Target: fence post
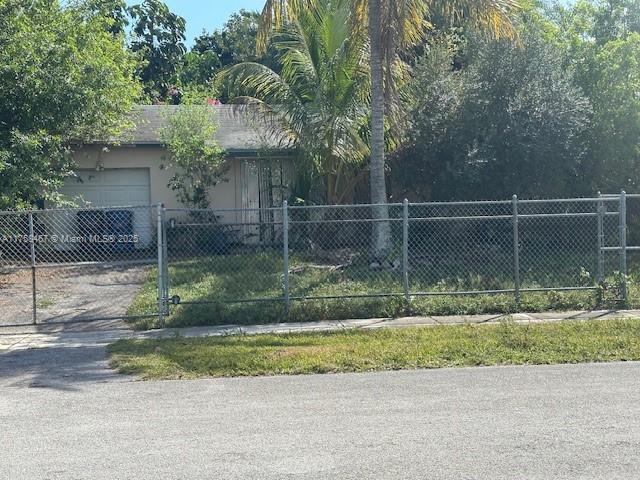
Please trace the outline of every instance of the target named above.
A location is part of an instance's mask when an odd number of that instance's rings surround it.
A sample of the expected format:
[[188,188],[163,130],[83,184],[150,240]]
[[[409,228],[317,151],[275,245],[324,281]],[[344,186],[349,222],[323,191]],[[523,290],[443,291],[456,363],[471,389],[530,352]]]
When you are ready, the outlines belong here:
[[622,277],[621,280],[622,297],[625,307],[628,303],[627,282],[627,260],[626,221],[626,193],[623,189],[620,194],[619,209],[619,228],[620,250],[620,273]]
[[518,200],[517,195],[514,194],[512,198],[513,229],[514,247],[513,253],[514,257],[514,290],[516,306],[516,309],[519,309],[520,303],[520,274],[519,241],[519,232],[518,209]]
[[30,251],[31,269],[32,283],[32,323],[35,325],[37,322],[37,294],[36,271],[36,264],[35,243],[34,232],[33,213],[29,211],[28,218],[29,237]]
[[282,220],[283,222],[283,253],[284,273],[283,281],[284,297],[285,311],[288,316],[290,305],[289,276],[289,239],[288,241],[289,231],[288,202],[284,199],[283,204]]
[[158,203],[157,208],[157,286],[158,318],[159,328],[163,328],[164,326],[165,307],[164,288],[163,242],[163,232],[164,228],[163,223],[163,207],[162,203]]
[[604,280],[604,253],[603,249],[604,245],[604,204],[602,200],[601,192],[598,192],[597,215],[597,281],[600,285]]
[[169,315],[170,304],[169,299],[170,280],[169,273],[168,250],[167,222],[166,219],[166,209],[163,203],[162,208],[162,237],[163,243],[162,250],[163,258],[162,262],[163,266],[163,283],[164,295],[163,294],[165,310],[164,311],[165,315]]
[[406,198],[403,202],[403,239],[402,262],[402,272],[404,295],[407,302],[410,302],[410,292],[408,272],[408,267],[409,257],[408,253],[409,247],[409,203]]

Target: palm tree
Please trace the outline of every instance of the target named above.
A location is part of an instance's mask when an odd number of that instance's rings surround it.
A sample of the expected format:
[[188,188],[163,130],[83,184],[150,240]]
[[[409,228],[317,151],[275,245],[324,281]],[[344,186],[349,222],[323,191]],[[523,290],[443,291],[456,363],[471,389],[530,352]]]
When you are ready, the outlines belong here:
[[[513,36],[511,16],[519,7],[518,0],[352,0],[353,13],[352,18],[361,23],[367,13],[370,48],[371,102],[370,149],[370,203],[378,205],[373,209],[374,224],[373,256],[380,261],[386,256],[390,246],[390,225],[388,221],[387,197],[385,181],[385,121],[394,117],[394,98],[400,54],[405,49],[423,40],[429,29],[429,17],[437,14],[446,19],[456,20],[463,19],[497,36]],[[269,30],[294,19],[300,8],[313,4],[315,0],[267,0],[262,15],[262,31],[259,38],[259,46],[266,44]]]
[[[498,36],[513,34],[510,15],[518,6],[515,0],[368,0],[368,17],[371,54],[370,58],[372,91],[371,124],[370,196],[373,207],[373,218],[377,220],[373,225],[373,256],[379,261],[385,258],[390,248],[390,224],[388,220],[387,198],[385,178],[385,107],[394,116],[396,82],[394,76],[395,67],[400,63],[399,52],[423,40],[429,28],[428,19],[430,15],[441,14],[443,18],[457,19],[464,18]],[[356,0],[360,4],[366,0]]]
[[281,71],[277,73],[264,65],[248,62],[235,65],[222,73],[221,78],[238,96],[237,101],[257,105],[277,130],[284,130],[290,139],[297,144],[312,168],[326,179],[326,198],[329,203],[340,203],[350,192],[355,171],[369,155],[368,145],[362,135],[367,123],[369,92],[368,54],[365,29],[351,29],[351,0],[314,0],[313,4],[303,5],[299,2],[292,2],[288,7],[296,20],[282,24],[272,35],[270,43],[276,52]]

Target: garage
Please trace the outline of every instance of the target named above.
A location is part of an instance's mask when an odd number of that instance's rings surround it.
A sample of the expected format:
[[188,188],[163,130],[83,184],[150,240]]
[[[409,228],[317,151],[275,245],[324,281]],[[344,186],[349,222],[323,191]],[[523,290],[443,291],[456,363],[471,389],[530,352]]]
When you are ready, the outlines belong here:
[[106,234],[137,235],[138,241],[134,248],[145,248],[152,242],[153,214],[151,205],[150,173],[148,168],[115,168],[98,170],[81,169],[77,171],[75,177],[67,179],[60,193],[81,207],[140,207],[138,208],[122,208],[106,211],[78,211],[73,227],[74,233],[81,235],[101,235]]
[[117,169],[91,170],[78,170],[76,177],[68,178],[60,192],[68,198],[74,200],[80,205],[85,205],[95,207],[138,206],[150,206],[150,177],[148,168],[115,168]]

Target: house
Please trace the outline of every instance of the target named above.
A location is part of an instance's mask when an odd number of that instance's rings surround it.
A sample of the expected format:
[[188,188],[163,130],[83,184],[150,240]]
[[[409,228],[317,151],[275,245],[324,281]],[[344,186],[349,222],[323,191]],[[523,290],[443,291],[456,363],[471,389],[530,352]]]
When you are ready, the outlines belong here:
[[[80,207],[140,207],[162,203],[170,211],[169,216],[179,217],[183,208],[168,185],[174,172],[165,166],[168,153],[160,138],[160,132],[166,125],[172,110],[181,106],[154,105],[136,107],[133,113],[134,129],[108,141],[95,141],[76,146],[74,153],[77,169],[74,177],[68,178],[60,192]],[[218,125],[215,140],[225,150],[229,167],[226,178],[212,189],[209,194],[212,209],[220,210],[217,215],[221,223],[255,223],[262,218],[260,212],[270,207],[281,206],[293,175],[293,160],[296,151],[246,107],[217,105],[213,107]],[[133,229],[140,231],[149,231],[149,216],[136,209],[129,209],[133,214]],[[144,235],[143,244],[149,245],[152,235]],[[251,209],[243,212],[232,211],[238,209]],[[76,220],[72,230],[78,229]]]
[[[74,199],[78,204],[99,207],[148,205],[162,203],[168,208],[181,208],[174,192],[167,186],[174,172],[165,167],[167,152],[162,144],[159,133],[166,124],[171,111],[182,107],[170,105],[137,106],[133,114],[135,129],[109,141],[96,141],[78,146],[73,153],[78,167],[76,176],[68,179],[61,191],[67,198]],[[211,190],[210,197],[212,208],[221,209],[264,208],[281,205],[284,191],[291,176],[293,149],[284,141],[276,137],[266,126],[247,111],[247,107],[218,105],[209,107],[214,109],[218,128],[215,139],[226,152],[230,166],[226,179]]]

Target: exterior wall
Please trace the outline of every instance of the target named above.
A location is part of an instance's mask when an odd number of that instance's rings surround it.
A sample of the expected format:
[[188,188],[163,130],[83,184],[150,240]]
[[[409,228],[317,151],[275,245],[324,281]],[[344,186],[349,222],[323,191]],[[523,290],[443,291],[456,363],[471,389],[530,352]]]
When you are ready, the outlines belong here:
[[[261,158],[254,157],[232,157],[226,178],[210,190],[211,208],[215,209],[218,221],[237,225],[233,228],[243,235],[243,242],[250,243],[273,240],[273,235],[262,238],[263,230],[255,226],[258,222],[273,222],[281,218],[279,210],[261,211],[257,210],[269,206],[280,206],[293,174],[293,158]],[[77,149],[74,154],[78,170],[101,171],[106,175],[104,185],[110,185],[106,170],[121,169],[143,169],[148,171],[149,185],[149,200],[151,204],[164,203],[167,208],[176,210],[167,212],[168,217],[180,221],[186,218],[186,212],[180,211],[184,207],[177,199],[174,191],[167,187],[174,171],[162,167],[167,153],[164,148],[157,146],[125,146],[105,148],[99,145],[88,145]],[[152,245],[156,219],[154,209],[134,208],[134,228],[142,240],[134,248],[143,249]],[[45,227],[48,233],[60,236],[78,234],[79,228],[75,214],[71,220],[65,211],[51,212],[49,224]],[[107,199],[101,198],[100,205],[127,206],[127,196],[124,192],[120,201],[118,189],[109,188],[104,191],[112,193]],[[101,185],[97,179],[95,184],[83,190],[82,183],[74,184],[68,195],[85,195]],[[137,186],[132,176],[127,177],[121,172],[117,177],[126,180],[116,184],[126,189],[126,185]],[[267,177],[265,172],[274,172],[279,181],[268,185],[262,180]],[[55,248],[63,250],[76,248],[71,244],[60,244]],[[281,187],[279,196],[273,187]],[[253,209],[249,211],[237,211],[244,208]],[[132,203],[128,205],[142,205],[142,203]],[[243,223],[252,225],[238,226]]]
[[[174,191],[167,186],[175,170],[162,168],[167,152],[162,146],[113,146],[106,148],[100,145],[85,145],[74,152],[74,156],[79,169],[94,169],[98,167],[106,169],[129,168],[145,168],[149,169],[150,187],[150,203],[155,204],[162,202],[168,210],[185,208],[177,199]],[[260,204],[261,188],[267,188],[260,185],[257,168],[247,168],[248,165],[254,165],[262,160],[255,157],[247,158],[233,157],[226,178],[210,190],[211,209],[226,210],[249,208],[257,208]],[[219,220],[224,223],[237,223],[253,221],[253,217],[249,218],[239,212],[218,212]],[[269,160],[281,160],[287,165],[284,171],[287,177],[293,177],[293,159],[276,157]],[[170,217],[183,217],[183,212],[169,212]],[[274,199],[278,206],[283,199]],[[251,215],[256,216],[257,211]]]
[[[167,150],[158,146],[124,146],[104,148],[98,145],[86,145],[74,152],[74,156],[79,169],[94,169],[98,166],[105,169],[122,168],[148,168],[150,179],[150,198],[152,205],[161,202],[168,208],[183,208],[173,191],[167,186],[174,172],[173,169],[161,168],[165,160]],[[211,207],[218,209],[228,209],[241,208],[241,200],[240,159],[233,158],[225,180],[214,187],[210,193]]]

